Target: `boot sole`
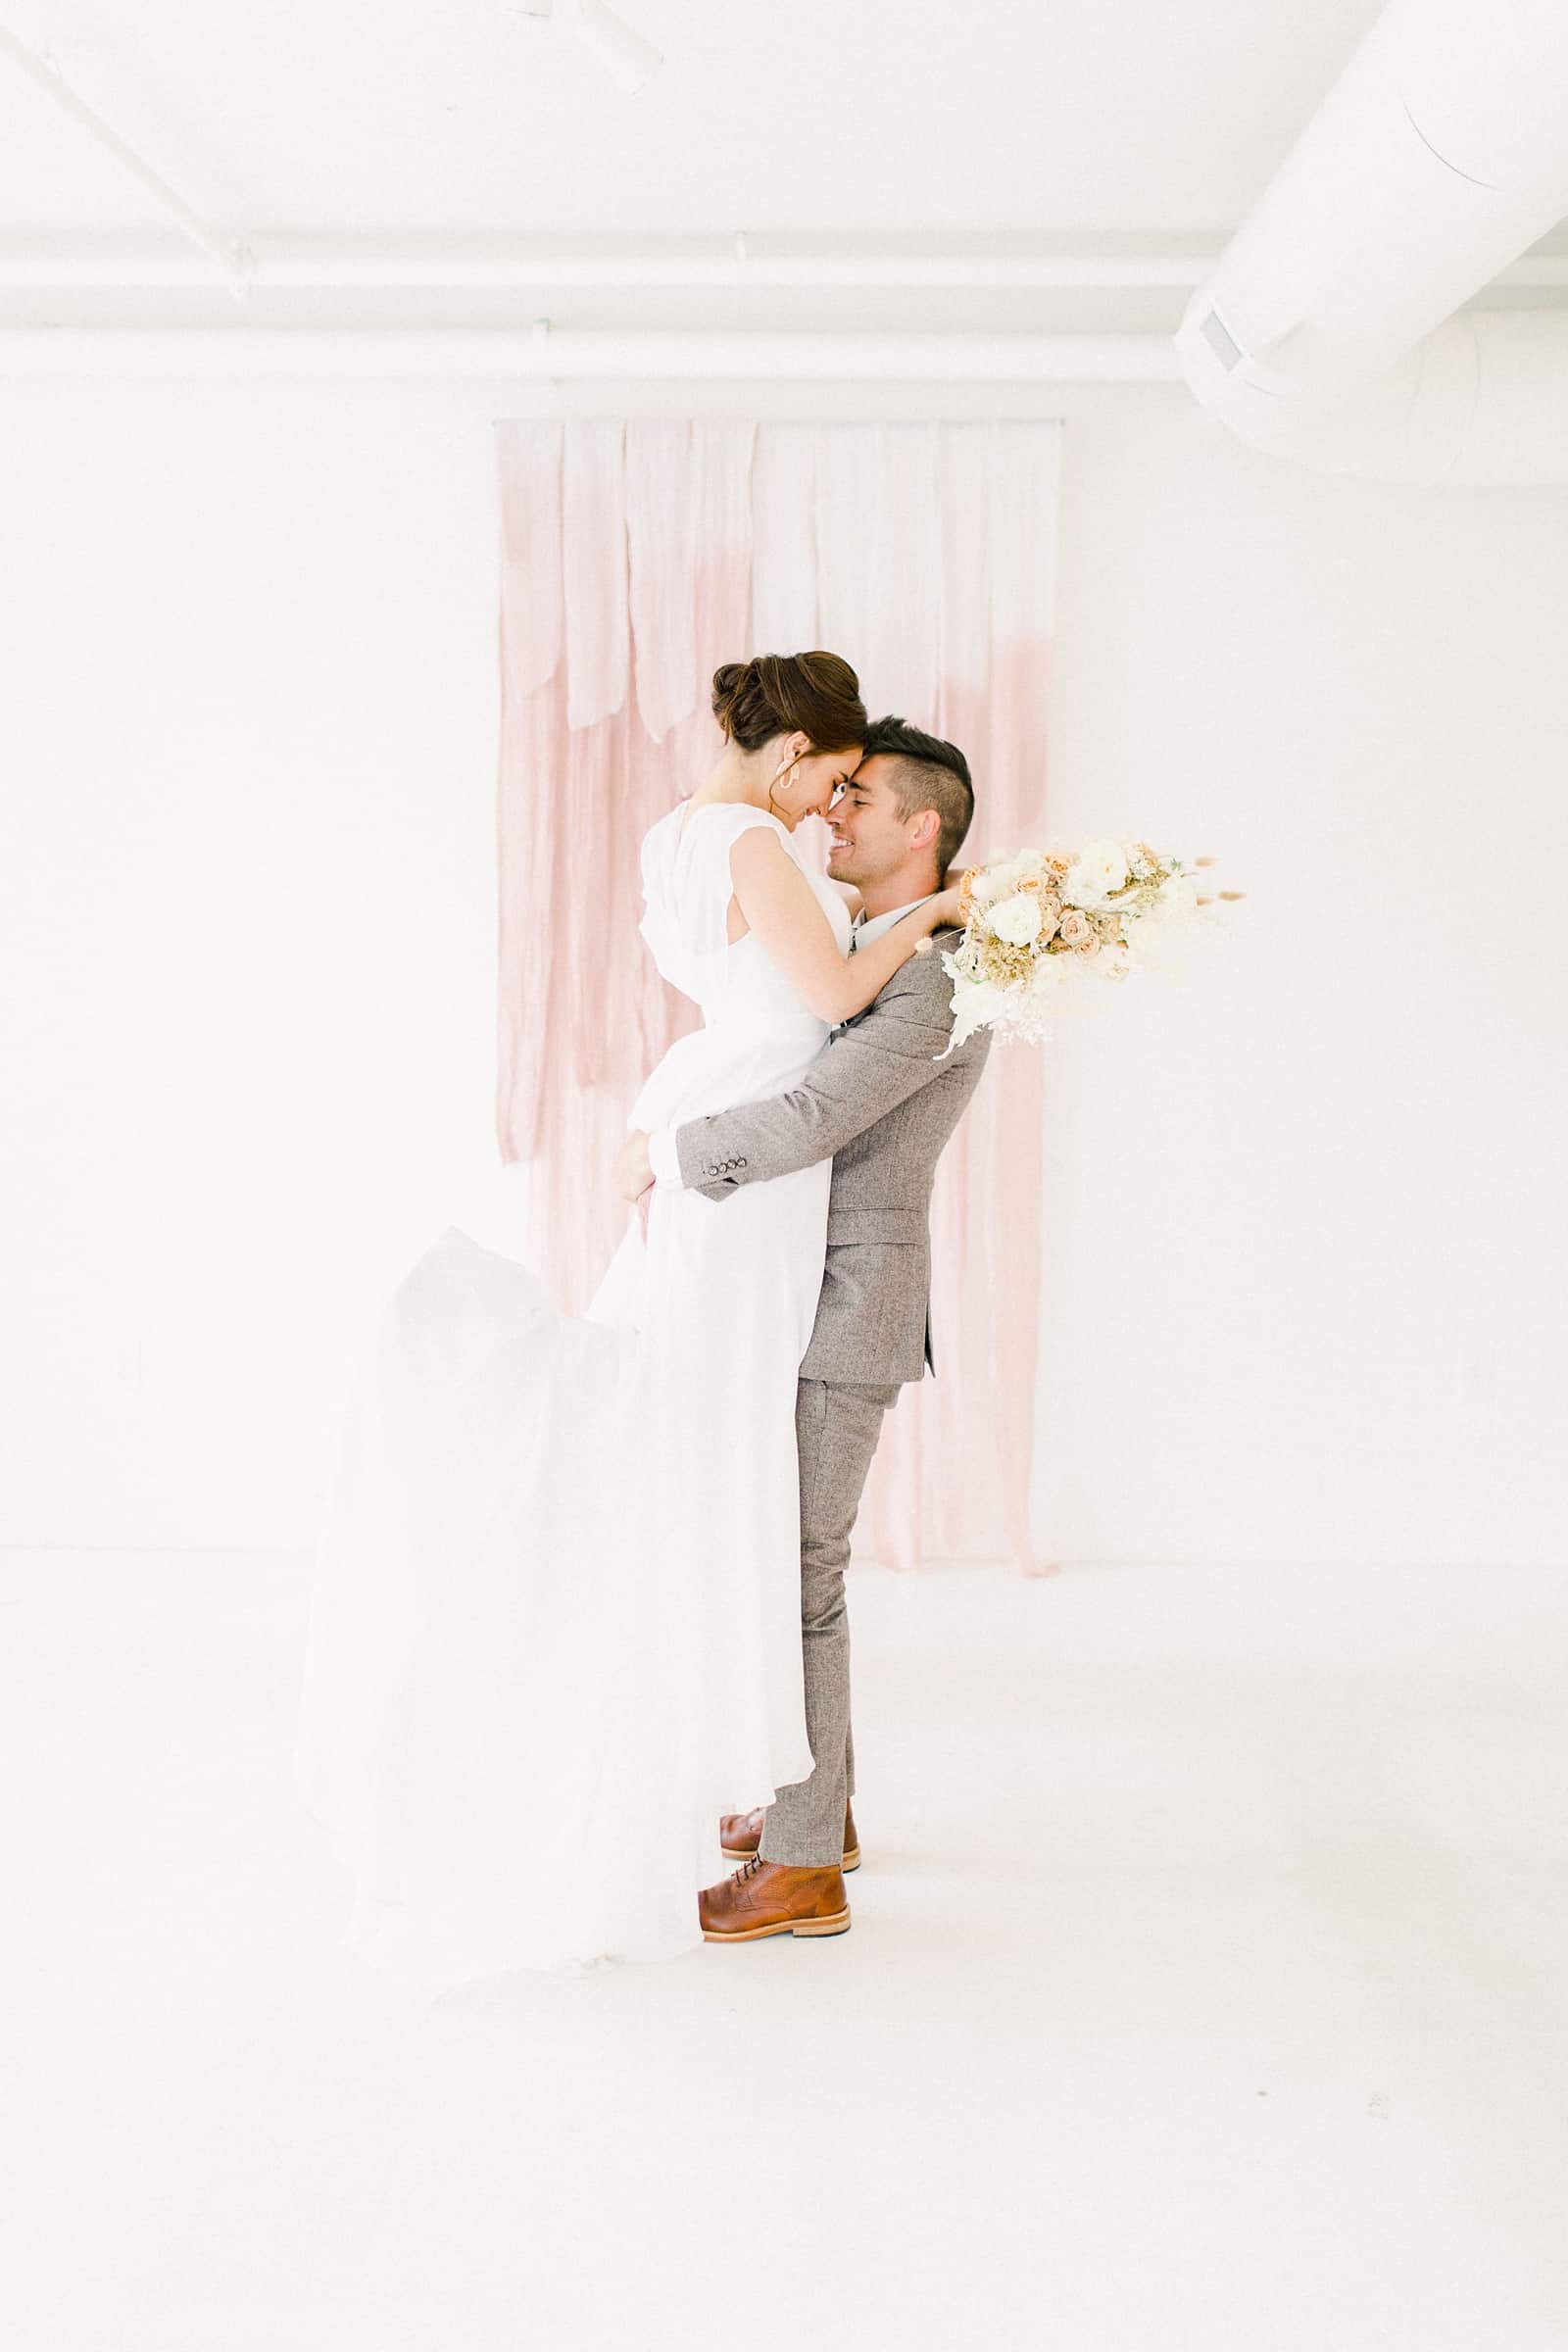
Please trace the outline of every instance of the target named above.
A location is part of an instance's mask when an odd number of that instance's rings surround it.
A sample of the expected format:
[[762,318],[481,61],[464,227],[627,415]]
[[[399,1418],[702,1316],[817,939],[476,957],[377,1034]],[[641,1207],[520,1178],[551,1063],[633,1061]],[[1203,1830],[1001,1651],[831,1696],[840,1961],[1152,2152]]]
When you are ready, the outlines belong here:
[[721,1931],[704,1930],[704,1939],[722,1942],[754,1940],[784,1934],[800,1936],[828,1936],[847,1932],[851,1926],[851,1911],[847,1908],[840,1913],[817,1919],[794,1921],[784,1920],[740,1931]]
[[[751,1858],[757,1851],[757,1847],[735,1848],[721,1844],[720,1851],[724,1858],[738,1862],[743,1862]],[[860,1849],[858,1845],[845,1851],[840,1868],[845,1874],[859,1868],[861,1859]]]

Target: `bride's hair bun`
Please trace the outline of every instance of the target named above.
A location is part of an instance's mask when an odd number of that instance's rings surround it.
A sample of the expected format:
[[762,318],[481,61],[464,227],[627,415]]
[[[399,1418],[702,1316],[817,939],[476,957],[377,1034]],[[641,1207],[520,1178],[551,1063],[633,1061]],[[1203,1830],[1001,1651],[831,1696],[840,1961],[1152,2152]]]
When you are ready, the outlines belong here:
[[746,751],[756,751],[773,737],[798,730],[806,734],[813,751],[845,751],[861,743],[869,722],[856,674],[851,665],[834,654],[818,650],[791,656],[760,655],[744,663],[725,663],[712,674],[711,709],[725,736]]
[[711,706],[713,713],[725,735],[736,739],[736,718],[744,725],[744,714],[740,709],[742,699],[755,682],[755,662],[732,662],[721,665],[713,674],[711,689]]

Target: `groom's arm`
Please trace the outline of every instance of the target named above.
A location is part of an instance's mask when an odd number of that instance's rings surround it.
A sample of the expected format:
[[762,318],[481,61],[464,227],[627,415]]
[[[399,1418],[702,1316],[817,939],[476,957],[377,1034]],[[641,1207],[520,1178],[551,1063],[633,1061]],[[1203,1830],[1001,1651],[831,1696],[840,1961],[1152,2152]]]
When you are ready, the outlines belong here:
[[780,1096],[690,1121],[655,1140],[653,1155],[656,1172],[662,1156],[667,1174],[671,1144],[683,1185],[719,1201],[744,1183],[769,1180],[830,1156],[928,1083],[962,1083],[966,1092],[991,1040],[982,1030],[941,1062],[953,1032],[952,985],[937,953],[910,958],[868,1008],[832,1037],[797,1086]]

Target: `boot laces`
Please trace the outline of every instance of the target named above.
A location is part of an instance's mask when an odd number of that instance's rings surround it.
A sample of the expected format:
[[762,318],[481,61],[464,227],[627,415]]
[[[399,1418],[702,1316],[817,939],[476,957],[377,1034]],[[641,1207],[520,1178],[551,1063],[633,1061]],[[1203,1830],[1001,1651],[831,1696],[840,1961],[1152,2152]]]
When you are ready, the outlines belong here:
[[732,1874],[737,1882],[744,1882],[757,1875],[763,1865],[760,1853],[755,1853]]

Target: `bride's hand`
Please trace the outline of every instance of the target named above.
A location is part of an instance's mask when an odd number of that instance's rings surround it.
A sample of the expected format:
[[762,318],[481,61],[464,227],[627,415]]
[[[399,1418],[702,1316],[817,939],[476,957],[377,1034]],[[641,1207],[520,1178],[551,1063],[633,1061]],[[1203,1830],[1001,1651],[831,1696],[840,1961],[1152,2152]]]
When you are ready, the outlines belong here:
[[932,904],[937,928],[952,927],[964,928],[968,918],[962,904],[961,886],[964,869],[955,869],[947,887],[940,892]]
[[654,1181],[647,1133],[633,1130],[616,1155],[613,1178],[616,1190],[627,1202],[636,1204]]

